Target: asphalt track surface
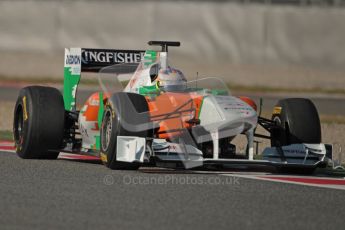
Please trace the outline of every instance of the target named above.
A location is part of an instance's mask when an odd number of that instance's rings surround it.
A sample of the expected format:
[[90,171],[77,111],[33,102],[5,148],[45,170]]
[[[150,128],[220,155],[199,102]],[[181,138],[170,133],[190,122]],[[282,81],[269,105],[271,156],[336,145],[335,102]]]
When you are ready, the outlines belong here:
[[[192,229],[343,229],[345,225],[345,190],[298,185],[251,179],[239,177],[235,174],[228,174],[203,172],[142,169],[138,171],[112,171],[101,165],[98,161],[58,160],[22,160],[13,153],[0,152],[0,229]],[[312,99],[321,114],[345,115],[345,98],[312,96]],[[19,87],[0,86],[0,101],[15,101],[19,91]],[[264,95],[264,110],[271,110],[277,100],[285,96]],[[90,94],[86,91],[81,91],[82,101]],[[258,102],[261,95],[248,95]]]
[[[252,98],[259,105],[260,98],[264,99],[263,100],[263,111],[271,111],[278,100],[283,98],[292,97],[303,97],[310,98],[314,103],[318,110],[320,114],[329,115],[338,115],[345,116],[345,96],[340,96],[309,94],[289,94],[285,95],[279,94],[272,94],[244,93],[244,95],[240,93],[233,94],[239,96],[238,94]],[[0,101],[16,101],[19,93],[20,87],[12,85],[12,86],[0,86]],[[78,90],[78,102],[83,103],[94,91],[85,90]]]
[[0,194],[0,229],[151,229],[230,229],[344,229],[345,223],[345,190],[340,190],[305,186],[241,178],[234,176],[226,176],[215,173],[194,173],[190,171],[171,172],[166,170],[112,171],[95,161],[85,162],[66,160],[24,160],[9,152],[0,152],[0,173],[1,177]]

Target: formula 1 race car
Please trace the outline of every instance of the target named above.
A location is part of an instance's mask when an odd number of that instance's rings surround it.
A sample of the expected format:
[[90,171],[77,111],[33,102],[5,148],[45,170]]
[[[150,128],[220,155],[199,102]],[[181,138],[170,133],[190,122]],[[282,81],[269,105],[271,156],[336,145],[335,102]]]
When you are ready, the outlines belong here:
[[[56,159],[61,152],[98,156],[105,165],[112,169],[136,169],[143,165],[170,167],[194,168],[239,165],[271,165],[283,170],[299,169],[305,172],[311,172],[317,167],[325,166],[327,157],[332,157],[332,147],[321,143],[321,129],[318,113],[314,105],[310,100],[301,98],[292,98],[280,100],[273,109],[272,118],[268,119],[259,116],[256,103],[248,97],[233,97],[222,79],[212,78],[204,78],[188,82],[181,71],[168,64],[168,47],[180,46],[179,42],[150,41],[149,45],[162,47],[160,51],[146,50],[110,50],[77,48],[65,49],[64,85],[63,97],[59,90],[50,87],[34,86],[21,89],[15,108],[13,130],[17,154],[22,158]],[[94,79],[98,79],[98,89],[91,87],[93,92],[82,106],[77,105],[77,89],[83,72],[87,72]],[[259,161],[254,159],[254,137],[271,139],[271,146],[265,148]],[[232,142],[235,137],[243,134],[246,138],[245,154],[238,154],[235,146]],[[257,134],[256,129],[259,124],[271,135]],[[128,81],[123,90],[121,84]]]

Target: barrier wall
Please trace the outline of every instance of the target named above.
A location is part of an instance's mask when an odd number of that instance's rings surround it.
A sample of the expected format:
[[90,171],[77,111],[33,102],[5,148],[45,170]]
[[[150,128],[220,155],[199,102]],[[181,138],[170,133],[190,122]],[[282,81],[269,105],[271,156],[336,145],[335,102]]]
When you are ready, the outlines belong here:
[[[228,65],[271,66],[300,66],[324,71],[335,70],[345,72],[345,24],[345,8],[333,8],[286,6],[273,6],[250,4],[238,4],[229,2],[195,1],[65,1],[52,0],[50,1],[0,1],[0,54],[0,75],[24,75],[57,76],[62,72],[63,48],[68,47],[116,48],[133,49],[145,49],[147,40],[178,40],[182,42],[182,47],[177,51],[172,49],[175,59],[186,60],[197,65],[207,63],[224,68]],[[21,64],[21,68],[16,67]]]

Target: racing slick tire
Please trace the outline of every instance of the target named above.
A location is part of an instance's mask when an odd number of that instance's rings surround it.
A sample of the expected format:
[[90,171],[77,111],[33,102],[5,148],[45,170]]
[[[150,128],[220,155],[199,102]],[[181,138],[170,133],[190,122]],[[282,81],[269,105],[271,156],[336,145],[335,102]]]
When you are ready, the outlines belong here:
[[[144,96],[133,93],[120,92],[112,95],[106,104],[103,116],[101,129],[100,132],[100,153],[102,162],[111,169],[124,170],[135,170],[140,167],[140,163],[132,162],[134,163],[117,161],[116,157],[117,143],[117,136],[125,136],[148,137],[152,132],[152,130],[148,129],[143,130],[139,128],[139,124],[149,124],[150,118],[148,113],[149,109],[147,102]],[[127,128],[129,124],[130,128]]]
[[272,118],[281,129],[276,131],[271,134],[271,145],[274,146],[295,144],[302,143],[321,143],[321,127],[318,112],[315,106],[309,99],[299,98],[289,98],[280,100],[275,107]]
[[[321,127],[318,112],[314,104],[309,99],[299,98],[289,98],[280,100],[275,107],[273,112],[272,119],[281,129],[273,131],[271,134],[271,146],[275,147],[293,144],[306,143],[312,144],[315,143],[321,143]],[[315,171],[316,167],[277,167],[278,172],[283,173],[311,174]]]
[[13,134],[17,153],[19,157],[26,159],[56,159],[62,146],[64,134],[65,112],[63,98],[59,90],[51,87],[35,86],[30,86],[21,89],[15,107],[14,111]]

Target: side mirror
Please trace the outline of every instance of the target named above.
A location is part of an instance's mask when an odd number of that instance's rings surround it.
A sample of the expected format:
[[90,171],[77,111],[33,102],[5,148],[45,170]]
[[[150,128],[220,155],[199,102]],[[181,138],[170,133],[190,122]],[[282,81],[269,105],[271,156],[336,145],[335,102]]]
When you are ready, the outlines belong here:
[[158,77],[159,69],[159,64],[155,64],[151,66],[150,68],[149,75],[150,73],[151,82],[152,82]]

